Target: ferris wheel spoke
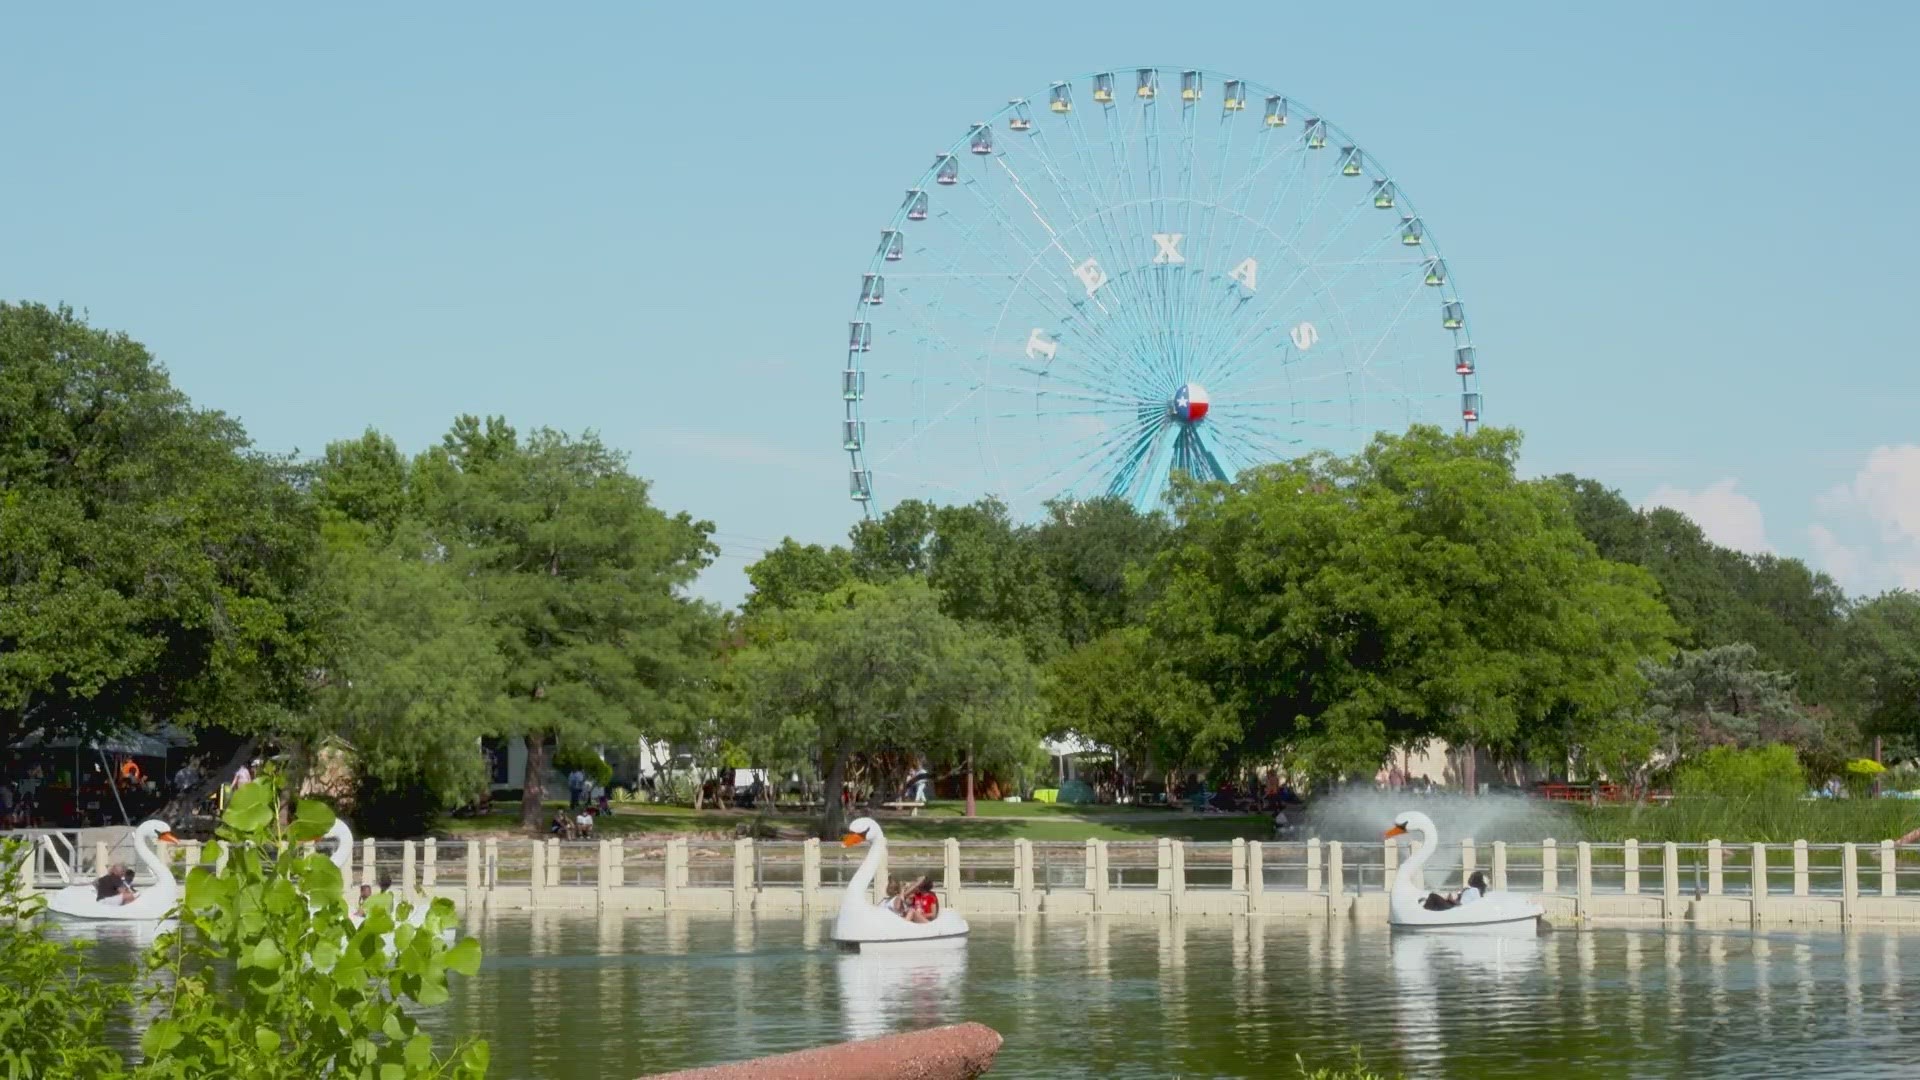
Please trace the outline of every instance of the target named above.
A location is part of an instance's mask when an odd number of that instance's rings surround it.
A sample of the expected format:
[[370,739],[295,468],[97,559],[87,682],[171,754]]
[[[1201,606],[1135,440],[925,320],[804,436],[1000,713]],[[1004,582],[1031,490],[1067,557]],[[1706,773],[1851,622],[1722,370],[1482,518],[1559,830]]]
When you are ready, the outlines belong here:
[[[1221,374],[1215,377],[1224,382],[1229,380],[1246,366],[1246,358],[1257,357],[1257,352],[1278,332],[1291,333],[1292,329],[1286,325],[1287,321],[1269,315],[1261,320],[1256,331],[1250,331],[1251,337],[1234,342],[1218,354]],[[1293,300],[1290,305],[1297,309],[1331,294],[1332,289],[1344,279],[1344,273],[1320,283],[1310,292]],[[1418,283],[1418,275],[1408,275],[1399,281],[1386,281],[1356,300],[1364,301],[1376,295],[1397,294],[1405,287],[1403,282],[1408,279]]]
[[1248,327],[1235,341],[1214,352],[1220,363],[1231,363],[1250,335],[1266,335],[1279,326],[1275,316],[1289,305],[1297,307],[1319,296],[1326,295],[1368,257],[1385,244],[1394,233],[1376,239],[1362,255],[1362,260],[1342,260],[1332,264],[1339,269],[1332,277],[1321,276],[1319,284],[1304,299],[1290,299],[1300,281],[1320,270],[1319,257],[1357,217],[1357,207],[1343,217],[1335,235],[1328,237],[1314,255],[1299,265],[1281,288],[1272,291],[1246,320]]
[[[1043,291],[1029,291],[1024,294],[1040,307],[1048,318],[1055,323],[1055,333],[1059,333],[1059,327],[1079,328],[1087,325],[1087,321],[1071,309],[1070,300],[1064,310],[1056,300]],[[989,258],[994,258],[979,240],[973,230],[955,227],[953,231],[977,251]],[[1105,343],[1095,340],[1084,340],[1086,357],[1098,363]],[[999,273],[1016,284],[1028,278],[1012,266],[1005,266]],[[1080,367],[1097,380],[1100,372],[1070,355],[1068,364]],[[971,275],[963,279],[971,284],[981,279],[980,275]],[[1005,297],[989,297],[997,304],[1004,303]],[[1102,366],[1110,370],[1113,366],[1110,362]],[[1055,349],[1054,358],[1058,360],[1059,350]]]
[[[1153,198],[1153,173],[1149,174],[1147,189],[1143,192],[1136,185],[1130,152],[1126,144],[1125,110],[1110,106],[1102,109],[1109,155],[1117,179],[1116,200],[1125,212],[1127,234],[1135,237],[1150,235],[1154,230],[1141,212],[1141,206]],[[1152,343],[1153,349],[1145,359],[1145,367],[1159,380],[1170,381],[1174,374],[1165,359],[1169,342],[1165,327],[1151,318],[1154,307],[1152,294],[1141,277],[1135,287],[1133,311],[1141,323],[1134,329],[1140,340]],[[1143,129],[1147,119],[1145,110],[1138,112]]]
[[[1070,455],[1068,460],[1035,479],[1018,494],[1024,496],[1059,484],[1066,490],[1078,490],[1081,484],[1105,463],[1122,459],[1144,440],[1150,440],[1162,425],[1159,420],[1143,418],[1126,425],[1066,444],[1062,449]],[[1035,463],[1041,467],[1047,463],[1044,459]]]
[[[1128,192],[1124,189],[1120,168],[1107,170],[1106,175],[1114,190],[1111,196],[1104,190],[1107,184],[1087,185],[1097,206],[1093,216],[1098,222],[1102,238],[1106,244],[1102,266],[1121,267],[1127,262],[1126,247],[1115,232],[1124,228],[1109,209],[1116,207],[1126,210]],[[1101,173],[1078,113],[1067,114],[1065,127],[1073,143],[1073,151],[1091,177]],[[1139,338],[1147,328],[1138,325],[1138,313],[1144,310],[1144,297],[1138,291],[1138,285],[1130,279],[1120,283],[1119,288],[1125,292],[1121,307],[1130,315],[1128,332]]]
[[[1056,298],[1045,292],[1030,294],[1053,314],[1060,324],[1080,328],[1085,332],[1089,355],[1096,358],[1104,351],[1111,367],[1126,367],[1122,361],[1132,353],[1126,343],[1111,336],[1101,321],[1085,313],[1080,298],[1076,298],[1064,282],[1050,274],[1043,273],[1041,279],[1060,295]],[[995,197],[989,196],[982,200],[987,209],[1008,231],[1012,231],[1005,212]],[[1029,257],[1030,266],[1042,266],[1048,262],[1044,255],[1045,248],[1036,250],[1022,243],[1023,249]],[[1088,295],[1084,302],[1095,304],[1103,314],[1110,314],[1094,292]],[[1060,252],[1071,265],[1072,257],[1056,245],[1050,243],[1048,247]],[[980,197],[981,189],[976,184],[974,194]],[[1016,280],[1030,280],[1028,275],[1020,275]],[[1061,310],[1058,302],[1064,302],[1068,310]]]

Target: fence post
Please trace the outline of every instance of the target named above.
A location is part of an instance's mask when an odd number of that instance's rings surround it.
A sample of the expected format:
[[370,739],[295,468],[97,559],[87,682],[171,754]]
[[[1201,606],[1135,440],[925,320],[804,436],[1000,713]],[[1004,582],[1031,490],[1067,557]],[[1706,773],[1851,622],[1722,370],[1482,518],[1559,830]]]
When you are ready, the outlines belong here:
[[1757,899],[1766,897],[1768,893],[1767,876],[1767,857],[1765,844],[1756,842],[1751,845],[1750,887],[1751,895]]
[[398,895],[405,898],[412,894],[416,877],[415,872],[417,863],[416,846],[412,840],[402,841],[402,865],[400,881],[398,883]]
[[1100,890],[1098,841],[1089,837],[1085,843],[1083,881],[1083,886],[1092,898],[1090,904],[1092,911],[1098,911],[1100,907],[1099,897]]
[[1107,840],[1097,840],[1096,845],[1096,872],[1097,888],[1095,902],[1095,911],[1104,911],[1107,903],[1107,894],[1111,887],[1110,850]]
[[377,852],[374,838],[369,837],[362,840],[362,849],[361,884],[372,886],[376,884],[376,870]]
[[1339,903],[1343,899],[1345,890],[1342,844],[1337,840],[1327,844],[1328,866],[1328,889],[1330,898],[1334,904],[1334,912],[1340,913]]
[[625,863],[624,838],[616,837],[611,840],[610,863],[610,888],[620,888],[624,886],[624,871]]
[[1162,837],[1157,840],[1156,861],[1157,876],[1156,888],[1159,893],[1171,895],[1173,889],[1173,868],[1172,841],[1168,838]]
[[548,837],[545,842],[548,848],[546,866],[547,879],[546,884],[551,887],[558,887],[561,883],[561,868],[562,862],[560,840],[556,837]]
[[1232,842],[1232,855],[1231,890],[1244,893],[1247,889],[1247,843],[1245,839],[1236,837]]
[[[820,840],[816,837],[809,837],[804,842],[802,852],[802,874],[801,889],[803,911],[813,912],[818,906],[818,893],[821,881],[821,851]],[[949,866],[950,878],[954,868],[951,860]],[[954,888],[951,879],[948,886],[950,891]],[[953,902],[950,895],[947,902]]]
[[1623,890],[1626,895],[1638,895],[1640,891],[1639,848],[1637,839],[1626,839],[1623,848]]
[[1306,887],[1309,892],[1318,892],[1322,889],[1321,842],[1318,838],[1313,838],[1308,841],[1306,848]]
[[1884,897],[1894,897],[1897,893],[1897,870],[1895,842],[1889,839],[1881,841],[1879,847],[1880,895]]
[[1249,897],[1249,911],[1260,911],[1265,889],[1264,874],[1264,847],[1261,842],[1256,841],[1246,844],[1245,882]]
[[1673,919],[1678,908],[1680,893],[1678,850],[1676,842],[1664,842],[1662,852],[1663,890],[1663,919]]
[[538,839],[529,842],[529,876],[530,898],[529,907],[537,909],[543,896],[547,881],[546,863],[548,851],[548,844]]
[[1793,856],[1793,895],[1797,897],[1805,897],[1809,895],[1809,859],[1808,842],[1803,839],[1794,841]]
[[1495,891],[1505,891],[1508,887],[1508,871],[1507,848],[1505,841],[1495,841],[1493,845],[1491,889]]
[[1708,871],[1708,895],[1717,897],[1723,894],[1724,875],[1723,870],[1723,847],[1720,839],[1709,839],[1707,849]]
[[97,879],[105,875],[110,864],[110,853],[106,841],[96,841],[94,848],[94,856],[93,877]]
[[[1399,844],[1397,839],[1389,838],[1383,845],[1383,886],[1386,890],[1391,891],[1398,867],[1399,857]],[[1417,887],[1424,888],[1424,880],[1414,882]],[[1358,890],[1364,892],[1364,877]]]
[[1542,894],[1556,894],[1558,890],[1557,846],[1555,838],[1548,838],[1542,841]]
[[485,842],[484,848],[485,852],[484,886],[490,890],[497,886],[499,861],[498,842],[497,838],[488,838]]
[[422,860],[421,883],[423,889],[431,889],[437,885],[437,840],[433,838],[428,838],[422,842]]
[[1171,910],[1177,914],[1183,909],[1186,884],[1185,843],[1181,841],[1172,841],[1170,851],[1172,859],[1171,882],[1172,901]]
[[753,902],[755,841],[751,838],[738,838],[735,842],[733,856],[733,875],[732,888],[734,913],[739,914],[750,910]]
[[688,843],[683,837],[668,840],[664,852],[663,878],[664,894],[664,908],[672,910],[677,907],[679,890],[687,884]]
[[604,913],[610,908],[611,890],[611,840],[601,839],[596,843],[596,863],[595,886],[596,908],[598,912]]
[[1582,918],[1586,918],[1591,908],[1592,894],[1592,863],[1591,844],[1586,841],[1578,841],[1576,847],[1576,914]]
[[1852,921],[1856,901],[1858,897],[1858,858],[1856,844],[1849,842],[1842,846],[1842,920],[1844,925]]
[[956,838],[948,837],[943,843],[943,874],[946,893],[944,900],[945,904],[958,910],[959,898],[962,888],[960,853],[960,845]]
[[[1461,840],[1461,870],[1460,887],[1464,889],[1468,880],[1477,867],[1477,844],[1474,839],[1469,838]],[[1387,882],[1387,888],[1391,890],[1391,882]]]
[[475,840],[467,840],[465,844],[465,885],[466,893],[463,903],[464,910],[469,913],[474,911],[481,883],[481,843]]

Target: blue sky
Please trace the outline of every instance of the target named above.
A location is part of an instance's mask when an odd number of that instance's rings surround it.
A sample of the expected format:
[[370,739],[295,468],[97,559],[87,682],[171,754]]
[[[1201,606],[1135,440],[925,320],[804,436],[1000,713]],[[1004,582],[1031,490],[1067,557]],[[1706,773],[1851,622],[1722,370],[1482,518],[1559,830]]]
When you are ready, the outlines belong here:
[[1241,73],[1314,105],[1385,158],[1437,234],[1473,316],[1488,421],[1524,428],[1528,472],[1574,471],[1694,514],[1722,542],[1805,557],[1859,592],[1920,582],[1920,390],[1909,326],[1920,271],[1905,210],[1920,157],[1920,83],[1911,70],[1920,9],[1901,4],[1281,5],[963,3],[903,5],[335,5],[296,12],[214,4],[89,16],[67,4],[15,11],[0,45],[9,152],[0,176],[0,297],[70,303],[148,343],[197,402],[239,415],[263,447],[311,452],[374,425],[413,451],[432,443],[457,412],[505,413],[518,425],[598,430],[654,482],[659,502],[715,520],[726,555],[700,586],[707,597],[737,602],[747,561],[782,535],[831,542],[854,520],[836,435],[846,312],[878,230],[929,156],[998,104],[1073,73],[1149,63]]

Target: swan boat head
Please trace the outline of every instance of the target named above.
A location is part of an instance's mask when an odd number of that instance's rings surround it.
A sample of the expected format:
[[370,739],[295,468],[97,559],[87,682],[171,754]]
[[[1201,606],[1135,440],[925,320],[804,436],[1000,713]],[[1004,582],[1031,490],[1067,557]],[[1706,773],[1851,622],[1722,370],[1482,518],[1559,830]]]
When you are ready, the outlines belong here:
[[848,823],[842,839],[843,845],[850,848],[866,842],[879,844],[884,842],[884,835],[877,822],[870,818],[862,816]]
[[1385,831],[1384,838],[1389,839],[1403,835],[1412,834],[1417,836],[1422,847],[1430,847],[1436,842],[1437,830],[1431,818],[1423,812],[1415,811],[1405,811],[1395,817],[1392,827]]

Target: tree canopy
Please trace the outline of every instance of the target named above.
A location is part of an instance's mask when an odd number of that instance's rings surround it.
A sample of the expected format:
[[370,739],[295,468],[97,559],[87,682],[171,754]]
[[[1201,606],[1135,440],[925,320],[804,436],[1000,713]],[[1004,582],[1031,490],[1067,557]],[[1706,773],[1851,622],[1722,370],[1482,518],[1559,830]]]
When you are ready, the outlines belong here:
[[1640,689],[1639,658],[1663,653],[1675,631],[1646,573],[1602,558],[1580,533],[1558,487],[1515,478],[1516,433],[1488,428],[1469,438],[1419,426],[1403,436],[1381,435],[1354,458],[1319,454],[1251,471],[1230,484],[1185,485],[1177,494],[1175,539],[1152,567],[1147,625],[1174,665],[1235,713],[1247,747],[1285,749],[1322,772],[1371,772],[1390,749],[1442,738],[1455,745],[1521,746],[1542,729],[1565,730],[1565,717],[1612,718],[1624,712]]
[[948,750],[987,759],[1026,754],[1044,730],[1036,672],[1017,648],[997,636],[972,630],[941,612],[934,591],[915,577],[900,575],[879,586],[856,582],[827,592],[798,607],[773,612],[766,644],[733,653],[728,663],[735,722],[749,734],[748,744],[770,758],[806,754],[824,777],[828,833],[837,830],[847,766],[854,753],[890,749],[921,753]]
[[31,734],[90,737],[166,723],[259,732],[304,704],[323,626],[310,581],[319,536],[311,506],[297,490],[293,463],[255,452],[240,424],[217,412],[194,408],[144,347],[124,335],[92,328],[68,309],[0,303],[0,747]]

